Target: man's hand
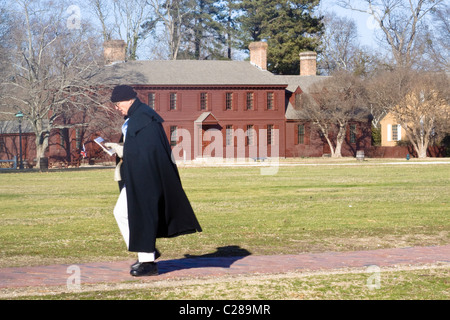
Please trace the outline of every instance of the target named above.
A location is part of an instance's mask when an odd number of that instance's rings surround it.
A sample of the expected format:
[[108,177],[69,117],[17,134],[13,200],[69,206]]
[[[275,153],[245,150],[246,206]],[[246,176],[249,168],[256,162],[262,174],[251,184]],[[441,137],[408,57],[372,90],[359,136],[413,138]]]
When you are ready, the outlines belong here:
[[123,144],[113,143],[105,143],[104,145],[108,148],[113,149],[117,155],[118,157],[123,158]]

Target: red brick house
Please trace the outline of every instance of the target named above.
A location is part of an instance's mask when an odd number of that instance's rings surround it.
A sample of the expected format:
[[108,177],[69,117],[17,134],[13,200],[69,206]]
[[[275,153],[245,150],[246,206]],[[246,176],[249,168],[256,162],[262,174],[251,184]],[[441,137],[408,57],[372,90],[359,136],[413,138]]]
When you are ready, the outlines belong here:
[[[19,166],[20,143],[19,122],[15,120],[6,120],[4,121],[0,121],[0,160],[12,160],[15,156],[17,161],[17,166]],[[36,152],[34,144],[34,134],[31,127],[31,123],[27,121],[23,121],[21,125],[22,159],[24,162],[25,167],[27,167],[30,159],[34,158]],[[0,168],[6,168],[11,167],[12,163],[2,162]]]
[[[278,76],[267,71],[266,52],[268,44],[261,42],[250,44],[250,61],[173,60],[169,61],[134,61],[124,62],[125,52],[125,45],[123,41],[112,41],[105,44],[105,59],[109,64],[104,67],[95,79],[95,83],[101,88],[110,87],[120,84],[132,85],[138,93],[139,99],[157,111],[165,121],[163,125],[173,148],[175,160],[233,159],[277,157],[316,157],[329,153],[326,141],[320,135],[317,129],[306,119],[302,119],[297,111],[296,99],[313,84],[321,81],[326,77],[316,76],[316,54],[310,52],[300,54],[300,76]],[[356,150],[369,148],[371,144],[370,123],[354,123],[349,126],[347,143],[343,148],[343,156],[356,156]],[[84,143],[91,158],[98,150],[92,142],[92,137],[80,137],[74,128],[65,134],[73,139],[70,152],[79,153],[80,144]],[[56,144],[49,148],[49,157],[57,156],[62,157],[68,152]],[[118,135],[112,134],[109,138],[116,140]],[[114,129],[120,134],[120,124]]]
[[[329,153],[328,145],[311,123],[297,115],[295,102],[296,96],[306,92],[312,84],[319,82],[326,77],[316,76],[316,54],[311,52],[300,54],[301,73],[297,76],[278,76],[267,71],[266,53],[267,44],[263,42],[253,43],[249,46],[250,52],[250,62],[242,61],[206,61],[186,60],[164,61],[138,61],[122,62],[124,49],[117,50],[118,42],[110,42],[115,47],[114,56],[108,55],[104,57],[106,61],[120,61],[106,66],[95,82],[104,85],[128,84],[133,86],[138,93],[139,98],[157,111],[165,120],[164,125],[166,133],[174,147],[174,155],[177,160],[188,160],[211,157],[240,159],[245,158],[312,156],[320,156]],[[370,123],[352,123],[349,128],[347,145],[343,149],[343,156],[355,156],[357,150],[368,148],[371,144]],[[105,53],[114,51],[105,49]]]
[[[174,154],[177,159],[185,158],[189,160],[206,157],[225,157],[232,158],[259,157],[256,150],[261,138],[259,132],[269,131],[269,144],[274,140],[271,135],[276,129],[283,133],[285,129],[285,84],[277,83],[269,72],[258,69],[247,62],[237,61],[213,61],[177,60],[175,61],[136,61],[108,66],[102,77],[102,84],[118,84],[116,76],[120,78],[120,83],[132,85],[138,93],[140,100],[146,103],[163,117],[166,132],[173,146],[180,142],[180,155],[176,149]],[[284,157],[285,137],[282,133],[277,142],[280,152],[279,156]]]
[[[289,84],[286,90],[286,95],[287,103],[285,116],[286,118],[286,157],[320,157],[331,153],[330,147],[316,126],[313,124],[301,114],[298,99],[304,93],[308,92],[312,85],[318,84],[326,77],[320,76],[278,76],[284,80]],[[351,121],[348,126],[345,140],[341,150],[344,157],[355,157],[358,150],[367,150],[371,148],[372,135],[371,128],[370,114],[368,112],[361,117],[367,119],[366,121]]]

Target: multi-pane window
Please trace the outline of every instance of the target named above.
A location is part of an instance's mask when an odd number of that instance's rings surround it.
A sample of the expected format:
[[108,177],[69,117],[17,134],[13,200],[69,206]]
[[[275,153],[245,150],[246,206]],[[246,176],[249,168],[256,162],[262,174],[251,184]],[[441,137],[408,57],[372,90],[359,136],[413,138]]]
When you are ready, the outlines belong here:
[[152,92],[148,94],[148,106],[153,109],[155,109],[155,93]]
[[305,138],[305,128],[303,124],[299,124],[297,127],[298,144],[304,144]]
[[231,92],[227,92],[226,95],[226,110],[232,110],[233,100],[233,94]]
[[233,126],[231,125],[226,125],[226,146],[232,146],[233,144]]
[[76,128],[75,135],[76,133],[76,147],[77,149],[81,149],[82,143],[82,138],[81,136],[82,132],[80,128]]
[[59,129],[59,133],[60,143],[61,147],[65,149],[67,147],[66,142],[67,140],[68,142],[68,129],[66,128],[62,128],[64,129]]
[[247,141],[247,145],[252,146],[254,145],[254,138],[255,140],[254,133],[254,126],[252,125],[247,125],[247,130],[246,135]]
[[267,110],[273,110],[274,108],[274,93],[272,92],[267,92]]
[[201,92],[200,95],[200,110],[207,110],[208,97],[206,92]]
[[178,138],[177,135],[177,126],[170,126],[170,145],[172,146],[176,146]]
[[274,126],[272,125],[268,125],[267,128],[267,143],[268,145],[272,145],[273,143],[273,132]]
[[397,141],[399,140],[398,137],[398,125],[394,124],[396,125],[392,125],[392,139],[393,141]]
[[356,126],[355,124],[351,124],[350,127],[350,143],[352,144],[356,143]]
[[402,138],[401,126],[397,124],[393,124],[393,125],[388,124],[387,129],[387,141],[400,141]]
[[176,110],[177,108],[177,93],[170,93],[170,110]]
[[254,108],[254,96],[253,92],[248,92],[246,96],[246,109],[249,110],[253,110]]

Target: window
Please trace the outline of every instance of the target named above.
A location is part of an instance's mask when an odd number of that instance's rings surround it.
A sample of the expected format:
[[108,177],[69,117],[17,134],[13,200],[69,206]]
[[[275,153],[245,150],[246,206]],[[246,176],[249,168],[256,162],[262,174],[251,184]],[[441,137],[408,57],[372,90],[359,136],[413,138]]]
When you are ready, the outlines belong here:
[[247,125],[247,130],[246,135],[247,141],[247,145],[252,146],[254,145],[254,126],[252,125]]
[[273,110],[274,108],[274,93],[272,92],[267,92],[267,110]]
[[226,125],[226,146],[232,146],[233,144],[233,126],[231,125]]
[[305,142],[305,128],[303,124],[299,124],[297,127],[297,136],[298,144],[304,144]]
[[396,124],[390,125],[392,124],[388,124],[387,127],[387,141],[400,141],[402,138],[401,125]]
[[152,92],[148,94],[148,106],[153,109],[155,110],[155,93]]
[[392,139],[393,141],[397,141],[399,140],[398,129],[398,125],[392,125]]
[[177,93],[170,93],[170,110],[176,110],[177,108]]
[[0,137],[0,152],[4,152],[6,151],[5,142],[3,137]]
[[176,146],[178,138],[177,135],[177,126],[170,126],[170,145],[173,146],[171,147]]
[[233,93],[229,92],[227,92],[226,95],[226,110],[232,110],[233,102]]
[[246,96],[247,96],[246,101],[246,109],[249,110],[253,110],[254,106],[254,96],[253,92],[248,92]]
[[207,105],[208,101],[207,96],[208,98],[207,93],[203,92],[201,93],[200,94],[200,110],[207,110]]
[[64,129],[59,129],[59,133],[60,145],[63,149],[65,149],[67,148],[66,141],[68,141],[69,140],[68,135],[68,128],[62,128]]
[[77,149],[81,149],[82,145],[82,140],[81,142],[82,138],[81,135],[82,133],[80,128],[76,128],[76,147]]
[[268,125],[267,128],[267,143],[268,145],[272,145],[273,143],[273,132],[274,126],[272,125]]
[[350,142],[351,144],[355,144],[356,142],[356,135],[357,131],[356,124],[351,124],[350,127]]

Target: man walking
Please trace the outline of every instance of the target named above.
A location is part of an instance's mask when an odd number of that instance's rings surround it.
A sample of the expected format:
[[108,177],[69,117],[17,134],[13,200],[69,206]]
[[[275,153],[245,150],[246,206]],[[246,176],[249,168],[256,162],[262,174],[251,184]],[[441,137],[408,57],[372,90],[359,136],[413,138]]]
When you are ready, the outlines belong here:
[[183,189],[176,164],[172,161],[170,145],[162,125],[163,119],[152,109],[137,98],[137,94],[131,86],[121,85],[114,88],[111,97],[116,109],[126,118],[122,128],[122,134],[121,143],[111,143],[105,144],[116,152],[118,159],[115,176],[115,180],[119,182],[120,194],[114,209],[114,214],[129,251],[138,253],[138,261],[131,266],[130,274],[134,276],[158,275],[157,267],[155,260],[160,256],[155,246],[157,238],[177,236],[202,231],[188,199]]

